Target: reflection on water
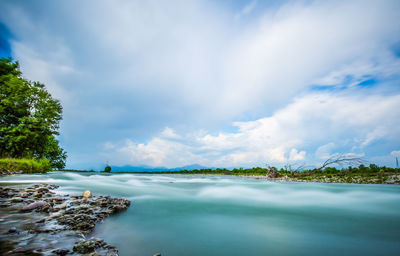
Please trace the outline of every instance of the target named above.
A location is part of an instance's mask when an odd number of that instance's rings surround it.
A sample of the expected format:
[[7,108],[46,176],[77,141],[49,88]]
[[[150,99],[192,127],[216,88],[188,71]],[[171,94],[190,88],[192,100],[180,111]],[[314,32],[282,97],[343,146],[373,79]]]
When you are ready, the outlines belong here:
[[110,218],[96,228],[95,235],[102,237],[109,243],[117,245],[120,250],[120,255],[152,255],[158,252],[164,255],[399,255],[400,249],[400,186],[390,185],[322,184],[318,183],[279,183],[225,176],[113,174],[109,175],[66,173],[56,173],[41,175],[25,175],[0,178],[0,183],[25,183],[42,182],[58,184],[62,193],[80,193],[84,190],[89,189],[98,194],[108,194],[114,196],[123,196],[133,201],[128,211]]

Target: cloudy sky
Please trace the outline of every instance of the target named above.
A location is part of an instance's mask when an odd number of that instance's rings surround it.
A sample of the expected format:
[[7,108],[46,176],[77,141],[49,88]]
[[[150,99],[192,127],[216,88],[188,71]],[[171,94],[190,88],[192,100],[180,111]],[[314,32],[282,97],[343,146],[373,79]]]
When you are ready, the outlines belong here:
[[61,101],[64,109],[60,140],[68,155],[67,167],[100,169],[108,162],[113,165],[140,165],[174,167],[195,164],[217,167],[242,167],[304,163],[315,166],[334,153],[349,153],[361,156],[374,163],[395,166],[395,157],[400,155],[400,1],[272,1],[250,0],[202,1],[198,0],[166,1],[61,1],[45,0],[25,1],[1,0],[0,5],[0,56],[10,56],[19,61],[25,77],[45,83],[50,92]]

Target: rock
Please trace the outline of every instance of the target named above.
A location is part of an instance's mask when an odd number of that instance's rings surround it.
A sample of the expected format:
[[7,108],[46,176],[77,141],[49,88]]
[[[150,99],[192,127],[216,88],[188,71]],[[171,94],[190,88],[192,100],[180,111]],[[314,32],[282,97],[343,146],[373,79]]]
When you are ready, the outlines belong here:
[[8,232],[9,233],[16,233],[17,231],[16,227],[13,227],[9,229]]
[[11,201],[13,203],[23,202],[23,199],[19,197],[14,197],[16,198],[12,198]]
[[[56,235],[60,232],[66,232],[75,236],[84,238],[85,240],[76,243],[73,250],[69,249],[52,247],[43,251],[35,250],[33,255],[51,255],[73,255],[82,254],[94,256],[118,256],[118,251],[115,246],[109,245],[102,240],[98,239],[94,239],[86,240],[85,235],[90,234],[94,229],[96,224],[104,219],[111,214],[126,210],[130,203],[130,201],[123,198],[115,198],[108,196],[95,196],[88,190],[81,195],[70,196],[53,192],[51,190],[59,187],[55,185],[40,184],[16,189],[14,188],[0,186],[0,207],[15,207],[14,204],[21,205],[21,212],[28,212],[34,211],[39,213],[31,214],[24,214],[24,218],[29,219],[31,215],[35,215],[27,227],[10,228],[8,232],[9,236],[23,232],[33,239],[36,238],[29,234],[42,234],[42,239],[50,235]],[[7,216],[1,216],[0,222]],[[38,212],[46,212],[46,214],[41,214]],[[0,255],[2,254],[0,249]]]
[[61,209],[65,209],[67,206],[67,202],[65,202],[61,204],[54,207],[54,209],[60,210]]
[[70,251],[69,249],[63,248],[59,248],[52,251],[52,253],[55,253],[57,255],[63,255],[61,256],[67,255]]
[[87,190],[83,192],[82,196],[86,198],[91,198],[92,197],[92,193],[88,190]]
[[161,256],[161,253],[157,253],[152,256]]
[[35,197],[42,197],[43,195],[43,194],[39,192],[36,192],[32,195]]
[[4,204],[0,204],[0,208],[4,208],[9,207],[12,205],[9,203],[2,203]]
[[84,240],[76,243],[73,248],[73,251],[78,253],[85,254],[91,253],[95,251],[94,250],[103,246],[107,244],[102,240],[98,239],[92,239],[90,240]]
[[30,211],[37,208],[45,208],[47,206],[48,208],[49,204],[47,202],[41,201],[37,201],[39,202],[35,202],[25,206],[22,209],[22,211]]
[[56,197],[52,198],[53,201],[57,203],[60,203],[64,201],[64,199],[60,197]]
[[39,187],[41,188],[37,188],[36,191],[37,192],[41,193],[45,192],[49,192],[49,189],[44,187]]
[[49,217],[53,219],[53,218],[57,218],[61,217],[64,212],[62,211],[58,212],[56,212],[51,214]]

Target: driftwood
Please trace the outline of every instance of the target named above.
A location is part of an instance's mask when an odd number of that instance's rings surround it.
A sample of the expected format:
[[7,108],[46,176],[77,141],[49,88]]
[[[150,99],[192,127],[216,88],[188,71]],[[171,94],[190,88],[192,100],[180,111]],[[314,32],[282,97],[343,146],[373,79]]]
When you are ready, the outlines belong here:
[[355,157],[354,155],[346,154],[335,154],[326,160],[317,170],[321,170],[328,166],[336,164],[341,166],[346,165],[351,166],[364,164],[368,163],[367,161],[360,157]]

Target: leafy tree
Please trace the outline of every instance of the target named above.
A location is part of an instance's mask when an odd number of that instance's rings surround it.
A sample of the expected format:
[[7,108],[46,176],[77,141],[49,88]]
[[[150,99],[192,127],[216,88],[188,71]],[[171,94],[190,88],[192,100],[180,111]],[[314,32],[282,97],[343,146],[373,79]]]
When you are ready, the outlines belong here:
[[62,107],[59,101],[52,98],[51,94],[47,91],[44,85],[38,82],[32,82],[23,78],[19,68],[18,62],[14,62],[8,58],[0,58],[0,157],[27,158],[33,158],[37,159],[46,158],[51,161],[53,168],[65,168],[66,153],[60,146],[55,136],[59,135],[58,131],[59,127],[59,123],[62,118]]
[[104,172],[111,172],[111,167],[107,165],[104,170]]

